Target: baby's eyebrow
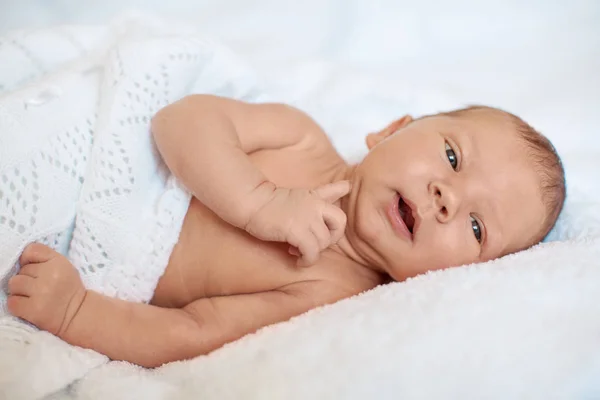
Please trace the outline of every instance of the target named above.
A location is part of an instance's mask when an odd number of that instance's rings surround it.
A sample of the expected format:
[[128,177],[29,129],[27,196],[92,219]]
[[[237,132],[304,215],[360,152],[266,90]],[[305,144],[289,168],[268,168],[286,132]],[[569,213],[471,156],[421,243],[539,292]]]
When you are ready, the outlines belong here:
[[457,143],[460,147],[463,157],[471,157],[473,154],[478,152],[478,147],[471,131],[467,129],[461,129],[459,134],[455,135],[455,139]]

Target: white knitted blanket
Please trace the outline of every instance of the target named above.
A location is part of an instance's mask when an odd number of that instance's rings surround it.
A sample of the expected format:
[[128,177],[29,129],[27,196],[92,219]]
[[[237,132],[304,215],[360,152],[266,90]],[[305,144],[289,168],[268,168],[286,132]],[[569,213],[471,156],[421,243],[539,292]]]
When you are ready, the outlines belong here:
[[[10,75],[0,76],[4,93],[0,99],[0,283],[6,289],[6,281],[17,269],[16,261],[26,244],[36,241],[47,244],[66,255],[78,269],[87,287],[108,295],[134,301],[149,301],[178,236],[190,197],[171,175],[155,150],[149,130],[150,119],[161,107],[191,92],[216,93],[236,97],[257,98],[249,75],[241,73],[239,63],[229,58],[227,51],[196,36],[163,30],[134,21],[116,23],[114,30],[98,37],[84,36],[84,40],[97,39],[92,43],[81,42],[81,35],[59,30],[34,34],[16,33],[4,39],[4,45],[0,45],[0,65],[10,65]],[[55,66],[48,50],[72,45],[74,57]],[[4,309],[4,290],[0,294],[0,316]]]
[[[257,332],[206,356],[149,370],[118,362],[110,362],[102,355],[70,346],[50,334],[38,331],[10,317],[0,317],[0,399],[269,399],[600,399],[600,188],[597,183],[598,158],[574,155],[570,159],[569,199],[564,214],[550,237],[554,242],[489,263],[435,272],[401,283],[387,285]],[[54,133],[59,115],[70,121],[69,139],[91,147],[88,165],[98,159],[111,160],[85,138],[89,128],[98,136],[124,125],[133,138],[142,142],[144,117],[161,102],[173,100],[189,91],[206,91],[235,97],[260,98],[250,77],[227,53],[193,37],[172,37],[172,30],[134,17],[104,28],[62,28],[11,36],[0,43],[0,52],[13,51],[9,61],[0,61],[0,89],[6,93],[0,100],[0,121],[14,120],[14,136],[2,121],[0,139],[0,166],[8,159],[24,157],[13,144],[20,141],[31,150],[43,135]],[[20,207],[32,210],[37,197],[24,198],[24,186],[34,189],[33,170],[4,169],[0,175],[3,197],[0,203],[5,222],[22,244],[32,220],[11,217],[20,213]],[[84,161],[57,144],[39,163],[54,180],[54,187],[62,191],[62,179]],[[115,198],[109,193],[91,191],[87,197],[73,187],[67,193],[51,194],[53,202],[66,197],[79,204]],[[14,116],[60,103],[70,105],[51,109],[43,123],[27,116],[15,121]],[[64,252],[69,251],[70,238],[53,234],[45,241]],[[130,113],[126,105],[137,104],[138,98],[147,100],[140,113]],[[2,232],[1,254],[17,253],[19,245],[9,250]],[[157,194],[169,187],[164,176],[159,174]],[[68,206],[62,230],[76,217]],[[121,286],[110,286],[117,296],[129,292]],[[93,90],[99,91],[100,107],[91,102]],[[59,73],[43,78],[48,70],[64,70],[70,78]],[[99,271],[100,257],[87,264]],[[107,166],[106,174],[125,185]],[[76,173],[88,182],[88,170]],[[53,233],[38,232],[37,240]],[[4,100],[13,96],[21,100],[13,103]],[[107,182],[101,175],[90,182]],[[101,250],[92,250],[97,258],[103,255]]]
[[[176,242],[191,196],[171,175],[154,147],[149,128],[151,118],[162,107],[190,93],[208,93],[249,100],[265,99],[254,86],[253,78],[227,50],[199,36],[143,18],[126,16],[107,28],[57,28],[38,31],[14,32],[0,40],[0,222],[0,317],[7,317],[6,302],[7,281],[18,269],[18,258],[25,246],[33,242],[41,242],[66,255],[78,270],[87,288],[130,301],[149,301]],[[21,323],[4,319],[18,330],[25,329]],[[2,372],[0,383],[8,377]]]

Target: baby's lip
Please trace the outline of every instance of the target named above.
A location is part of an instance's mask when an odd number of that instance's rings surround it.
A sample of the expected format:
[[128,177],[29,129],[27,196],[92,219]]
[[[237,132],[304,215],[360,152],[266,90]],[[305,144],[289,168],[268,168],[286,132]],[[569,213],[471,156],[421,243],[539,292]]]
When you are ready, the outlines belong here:
[[402,218],[399,205],[400,199],[403,197],[399,194],[401,193],[397,193],[392,199],[392,201],[387,209],[388,218],[396,234],[412,243],[413,240],[413,235],[406,225],[405,221]]
[[413,202],[409,199],[401,195],[400,196],[406,205],[410,208],[412,217],[414,221],[412,229],[412,234],[414,239],[414,237],[420,225],[421,219],[416,206],[414,202]]

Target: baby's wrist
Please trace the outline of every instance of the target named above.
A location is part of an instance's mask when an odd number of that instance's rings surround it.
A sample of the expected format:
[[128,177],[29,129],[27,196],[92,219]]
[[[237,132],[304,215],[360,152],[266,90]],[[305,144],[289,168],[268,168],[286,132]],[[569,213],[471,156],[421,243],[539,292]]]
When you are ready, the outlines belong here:
[[241,227],[246,230],[255,218],[255,217],[272,199],[277,186],[273,183],[271,181],[265,180],[255,187],[255,188],[244,202],[241,209],[245,210],[245,215]]
[[77,320],[83,318],[81,317],[85,312],[89,291],[82,287],[82,289],[77,292],[67,306],[63,319],[63,323],[57,335],[57,336],[66,341],[70,342],[69,338],[77,334],[74,331],[77,325]]

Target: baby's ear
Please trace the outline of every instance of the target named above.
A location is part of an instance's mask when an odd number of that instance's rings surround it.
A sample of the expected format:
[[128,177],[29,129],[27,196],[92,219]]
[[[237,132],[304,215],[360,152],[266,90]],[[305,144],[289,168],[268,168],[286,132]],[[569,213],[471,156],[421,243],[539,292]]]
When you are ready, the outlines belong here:
[[385,139],[393,134],[397,131],[405,127],[410,124],[413,120],[410,115],[406,115],[401,118],[390,123],[387,127],[380,131],[376,133],[371,133],[367,135],[366,139],[366,143],[369,150],[370,150]]

